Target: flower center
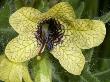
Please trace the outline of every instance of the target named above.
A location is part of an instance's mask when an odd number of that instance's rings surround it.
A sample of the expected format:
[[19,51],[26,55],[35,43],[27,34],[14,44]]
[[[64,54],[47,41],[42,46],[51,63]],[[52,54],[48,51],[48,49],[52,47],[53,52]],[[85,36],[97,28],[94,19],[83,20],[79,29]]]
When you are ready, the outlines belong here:
[[54,46],[55,45],[60,44],[58,43],[62,42],[62,38],[64,34],[64,29],[63,25],[60,24],[60,22],[52,18],[51,18],[47,20],[45,20],[39,23],[38,28],[38,29],[35,34],[36,39],[39,41],[42,46],[41,45],[41,49],[39,53],[43,50],[42,49],[46,47],[48,50],[52,50]]

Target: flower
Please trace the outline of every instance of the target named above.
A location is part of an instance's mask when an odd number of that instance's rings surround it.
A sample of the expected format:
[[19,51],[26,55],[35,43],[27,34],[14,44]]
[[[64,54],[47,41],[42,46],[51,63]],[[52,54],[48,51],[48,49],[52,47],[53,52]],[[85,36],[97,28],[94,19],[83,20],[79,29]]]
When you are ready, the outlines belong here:
[[73,9],[70,4],[66,2],[62,2],[57,4],[48,11],[44,13],[42,13],[36,9],[29,7],[24,7],[18,10],[14,13],[11,16],[9,20],[10,23],[14,30],[20,34],[15,38],[10,41],[6,47],[5,52],[6,55],[9,60],[13,62],[23,62],[28,61],[40,53],[42,53],[43,49],[46,48],[52,53],[54,57],[58,59],[61,65],[69,72],[75,75],[80,75],[82,70],[83,70],[85,62],[85,58],[81,51],[81,49],[88,49],[99,45],[103,42],[106,32],[105,26],[103,22],[99,20],[81,19],[76,19],[74,10]]
[[5,55],[0,55],[0,80],[7,82],[22,82],[24,79],[24,82],[32,82],[31,78],[28,71],[27,65],[26,61],[25,63],[19,63],[11,62],[10,59],[9,61]]

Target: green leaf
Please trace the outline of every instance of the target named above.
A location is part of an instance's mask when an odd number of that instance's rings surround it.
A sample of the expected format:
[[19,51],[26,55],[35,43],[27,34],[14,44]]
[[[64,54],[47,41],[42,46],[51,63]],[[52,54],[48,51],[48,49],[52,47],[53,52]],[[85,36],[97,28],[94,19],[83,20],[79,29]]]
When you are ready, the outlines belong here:
[[2,6],[2,9],[0,11],[0,29],[4,27],[7,27],[9,25],[8,21],[10,14],[10,10],[8,4],[5,4],[3,8]]
[[70,3],[73,7],[73,8],[77,8],[78,7],[80,2],[82,1],[80,0],[63,0],[61,1],[66,1]]
[[14,0],[14,3],[16,7],[16,9],[18,9],[24,6],[25,4],[24,5],[24,0]]
[[100,17],[96,18],[97,19],[98,19],[104,22],[105,23],[109,22],[110,20],[110,12],[109,12],[105,14]]
[[77,18],[81,18],[81,16],[84,10],[85,4],[84,2],[81,2],[79,7],[78,8],[77,10],[76,8],[76,12]]
[[102,82],[110,82],[110,77],[109,79],[110,73],[110,59],[105,59],[101,58],[96,60],[98,61],[95,66],[96,68],[95,67],[96,73],[94,73],[94,76],[98,77],[101,81]]
[[6,1],[7,0],[4,0],[0,1],[0,9],[3,7]]
[[9,22],[8,19],[9,21],[10,12],[10,8],[8,4],[9,3],[5,3],[4,7],[1,9],[0,14],[0,36],[1,34],[0,39],[0,53],[3,53],[4,51],[4,49],[6,45],[11,39],[17,35],[15,31],[14,30],[10,28]]
[[40,11],[45,12],[49,9],[48,2],[45,0],[46,1],[42,0],[41,1],[38,8]]
[[85,0],[85,8],[83,14],[83,16],[81,17],[86,18],[92,18],[96,16],[98,12],[96,11],[98,11],[98,7],[99,1],[98,0],[94,0],[90,1],[91,0]]
[[80,79],[81,77],[80,82],[100,82],[100,80],[96,77],[89,71],[86,70],[80,77]]

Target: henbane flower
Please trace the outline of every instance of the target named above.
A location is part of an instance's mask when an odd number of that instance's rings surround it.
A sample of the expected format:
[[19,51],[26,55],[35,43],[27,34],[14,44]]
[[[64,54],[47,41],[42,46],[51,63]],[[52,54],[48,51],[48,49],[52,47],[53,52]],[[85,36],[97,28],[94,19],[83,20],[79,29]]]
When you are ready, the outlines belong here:
[[32,82],[32,81],[29,74],[27,66],[27,65],[26,61],[25,63],[19,63],[11,62],[10,59],[9,61],[5,55],[1,55],[0,58],[0,80],[7,82],[23,82],[21,81],[26,82]]
[[81,49],[88,49],[99,45],[103,42],[106,32],[105,26],[103,22],[99,20],[81,19],[76,19],[75,13],[72,7],[66,2],[63,2],[59,3],[53,7],[48,11],[44,13],[42,13],[36,9],[29,7],[24,7],[18,10],[13,14],[11,16],[9,20],[10,23],[14,30],[20,34],[15,38],[10,41],[6,47],[5,52],[6,55],[9,60],[13,62],[22,62],[29,61],[30,59],[43,52],[44,48],[46,48],[52,53],[54,57],[58,59],[61,65],[69,72],[75,75],[80,75],[82,70],[83,70],[85,62],[85,58],[81,51]]

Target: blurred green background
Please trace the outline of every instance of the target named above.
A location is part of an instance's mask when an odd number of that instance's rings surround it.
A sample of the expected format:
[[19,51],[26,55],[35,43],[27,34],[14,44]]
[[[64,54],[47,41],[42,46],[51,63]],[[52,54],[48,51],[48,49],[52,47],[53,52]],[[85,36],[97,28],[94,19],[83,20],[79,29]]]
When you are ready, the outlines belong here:
[[[5,47],[10,40],[18,35],[14,30],[9,24],[8,20],[10,15],[18,9],[24,6],[30,6],[38,9],[43,12],[47,11],[50,8],[54,5],[62,1],[66,1],[70,3],[73,7],[77,16],[77,18],[81,18],[86,19],[86,18],[93,19],[99,19],[105,22],[106,26],[107,32],[104,42],[98,47],[92,49],[86,50],[82,50],[85,55],[87,63],[86,64],[82,74],[79,76],[75,76],[67,72],[62,68],[57,60],[49,54],[49,57],[53,67],[53,81],[51,82],[110,82],[110,21],[110,0],[0,0],[0,54],[3,54],[4,52]],[[29,66],[31,70],[31,66],[29,64]]]

